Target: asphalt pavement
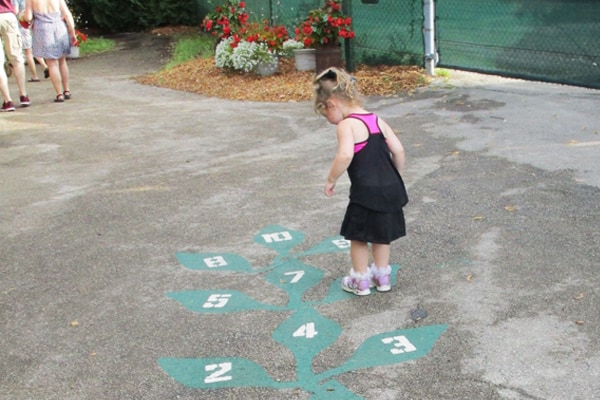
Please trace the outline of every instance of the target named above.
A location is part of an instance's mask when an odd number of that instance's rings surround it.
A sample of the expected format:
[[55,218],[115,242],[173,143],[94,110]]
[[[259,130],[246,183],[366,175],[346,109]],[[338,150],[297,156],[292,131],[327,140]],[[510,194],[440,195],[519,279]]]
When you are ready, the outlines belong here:
[[[332,199],[323,195],[323,185],[336,147],[335,128],[313,113],[311,103],[260,103],[231,101],[138,84],[131,77],[160,68],[165,61],[165,38],[135,34],[119,36],[116,51],[70,61],[73,99],[57,105],[49,81],[28,84],[31,107],[0,115],[0,400],[43,399],[358,399],[600,399],[600,372],[600,91],[453,71],[413,94],[368,98],[366,106],[395,128],[408,153],[405,176],[411,200],[405,209],[408,235],[391,246],[396,280],[391,292],[359,297],[343,294],[338,281],[350,268],[347,244],[337,236],[347,201],[348,180],[342,178]],[[13,96],[17,95],[14,79],[10,79]]]

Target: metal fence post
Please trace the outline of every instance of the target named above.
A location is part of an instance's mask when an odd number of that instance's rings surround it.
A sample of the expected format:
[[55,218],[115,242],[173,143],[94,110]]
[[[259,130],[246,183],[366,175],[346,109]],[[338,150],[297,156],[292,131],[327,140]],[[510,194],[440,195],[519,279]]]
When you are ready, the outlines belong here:
[[438,56],[435,44],[435,9],[434,0],[423,0],[424,18],[424,24],[423,28],[425,49],[425,53],[424,57],[426,73],[431,76],[435,76],[435,67],[438,61]]
[[[346,70],[349,72],[355,72],[355,65],[354,46],[353,41],[355,40],[349,39],[344,39],[344,51]],[[352,18],[353,18],[352,9],[352,0],[342,0],[342,8],[345,14]]]

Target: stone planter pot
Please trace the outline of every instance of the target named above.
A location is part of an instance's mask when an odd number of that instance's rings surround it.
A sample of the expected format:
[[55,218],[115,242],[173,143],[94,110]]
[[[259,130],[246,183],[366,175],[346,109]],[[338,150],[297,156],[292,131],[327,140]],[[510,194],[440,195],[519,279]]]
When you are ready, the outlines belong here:
[[342,49],[340,45],[332,45],[330,46],[318,46],[315,48],[316,72],[319,73],[326,69],[330,67],[334,67],[343,68],[344,66],[342,55]]
[[295,62],[295,69],[298,71],[310,71],[316,69],[316,60],[315,55],[317,50],[313,48],[307,48],[305,49],[297,49],[293,50]]
[[255,67],[254,72],[259,75],[262,76],[268,76],[273,74],[277,72],[278,70],[278,58],[274,56],[271,62],[261,62]]
[[70,51],[68,55],[69,58],[79,58],[80,56],[80,47],[78,46],[71,46],[70,49]]

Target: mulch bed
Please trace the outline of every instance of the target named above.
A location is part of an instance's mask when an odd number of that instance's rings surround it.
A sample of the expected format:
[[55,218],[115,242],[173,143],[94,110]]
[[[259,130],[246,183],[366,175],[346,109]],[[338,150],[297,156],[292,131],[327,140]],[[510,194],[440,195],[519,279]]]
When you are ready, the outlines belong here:
[[[236,100],[275,102],[305,101],[311,99],[313,94],[312,80],[315,74],[311,71],[296,71],[293,58],[282,57],[279,62],[279,71],[273,75],[262,77],[252,73],[243,73],[235,71],[227,71],[216,67],[213,58],[200,58],[189,61],[172,68],[136,78],[139,83],[195,93],[213,97]],[[403,93],[411,92],[420,87],[427,85],[428,79],[423,69],[415,66],[376,66],[358,65],[352,74],[357,78],[359,89],[364,96],[396,96]],[[152,34],[170,35],[181,33],[181,29],[170,27],[154,30]]]

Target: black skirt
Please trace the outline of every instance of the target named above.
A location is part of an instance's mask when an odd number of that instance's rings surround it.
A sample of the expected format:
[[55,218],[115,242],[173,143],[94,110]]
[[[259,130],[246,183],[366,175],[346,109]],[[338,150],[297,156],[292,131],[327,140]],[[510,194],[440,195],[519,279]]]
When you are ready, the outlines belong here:
[[353,240],[371,243],[384,244],[389,244],[393,241],[406,235],[405,221],[402,209],[401,211],[390,213],[374,211],[354,203],[350,203],[347,208],[344,219],[342,223],[340,234],[347,240]]

